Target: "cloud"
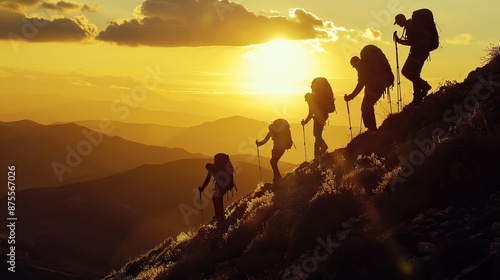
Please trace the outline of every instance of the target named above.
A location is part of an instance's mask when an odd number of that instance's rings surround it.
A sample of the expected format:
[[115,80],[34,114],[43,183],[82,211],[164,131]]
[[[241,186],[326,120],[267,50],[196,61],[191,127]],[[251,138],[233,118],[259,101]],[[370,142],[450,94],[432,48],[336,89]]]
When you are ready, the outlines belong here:
[[295,8],[290,10],[290,17],[297,19],[300,22],[307,24],[311,26],[319,27],[323,27],[325,25],[324,24],[323,20],[311,13],[299,8]]
[[92,87],[96,87],[96,86],[89,82],[84,80],[79,79],[79,80],[76,81],[71,84],[79,86]]
[[0,8],[0,40],[21,40],[35,42],[64,41],[80,41],[94,37],[97,33],[97,27],[89,22],[84,16],[77,16],[71,19],[67,18],[55,18],[51,20],[40,18],[28,17],[19,12],[2,10]]
[[98,4],[84,4],[75,2],[70,0],[64,1],[60,1],[36,0],[19,0],[15,1],[11,0],[0,0],[0,7],[6,8],[10,10],[16,11],[20,11],[27,7],[36,7],[36,8],[49,10],[61,12],[71,12],[76,11],[93,12],[97,12]]
[[237,46],[263,43],[277,38],[282,39],[299,40],[321,38],[326,40],[330,39],[334,40],[336,29],[332,22],[324,21],[316,16],[302,9],[291,9],[289,16],[269,16],[257,15],[249,11],[241,5],[224,0],[220,1],[206,0],[146,0],[138,9],[143,17],[116,21],[109,23],[105,30],[98,35],[97,39],[123,45],[136,46],[140,45],[173,47],[174,46],[193,46],[226,45]]
[[472,39],[472,35],[469,33],[462,33],[464,34],[460,34],[450,39],[446,39],[445,42],[449,44],[458,45],[469,45]]
[[140,7],[140,11],[144,16],[151,17],[160,17],[166,19],[182,19],[186,17],[189,17],[191,12],[199,12],[194,10],[200,8],[196,5],[196,1],[187,0],[181,5],[179,1],[148,0],[145,0]]
[[15,1],[9,0],[0,0],[0,7],[6,8],[12,10],[20,10],[22,7],[33,6],[39,3],[42,0],[19,0]]
[[382,34],[381,31],[371,28],[367,28],[361,35],[362,37],[371,41],[381,41]]
[[60,1],[56,2],[45,2],[41,3],[40,7],[45,9],[62,12],[74,11],[95,12],[96,12],[98,8],[98,4],[86,4],[78,3],[70,1]]

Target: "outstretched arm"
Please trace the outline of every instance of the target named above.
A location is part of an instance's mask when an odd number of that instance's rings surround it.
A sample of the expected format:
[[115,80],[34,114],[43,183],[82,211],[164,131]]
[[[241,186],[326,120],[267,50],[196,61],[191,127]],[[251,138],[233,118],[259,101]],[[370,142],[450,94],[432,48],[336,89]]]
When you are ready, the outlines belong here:
[[256,145],[258,146],[265,145],[263,144],[267,143],[271,136],[271,134],[272,133],[268,132],[264,139],[261,141],[256,140]]
[[345,101],[349,101],[355,98],[361,91],[364,88],[364,84],[363,84],[358,81],[358,82],[355,88],[351,94],[347,95],[344,97]]
[[199,187],[199,191],[202,192],[207,186],[209,182],[211,177],[210,172],[208,172],[206,177],[202,186]]
[[359,66],[357,69],[358,73],[358,77],[357,84],[355,88],[352,92],[351,94],[347,95],[344,96],[345,101],[349,101],[355,98],[361,91],[364,87],[365,86],[365,82],[367,79],[366,75],[366,71],[362,71],[365,69],[363,68],[358,68],[363,66]]
[[[307,117],[301,121],[301,124],[304,125],[306,124],[312,119],[314,114],[312,108],[311,104],[309,104],[308,113]],[[309,101],[307,102],[311,102],[313,101]]]
[[410,42],[405,38],[406,39],[400,38],[398,37],[397,32],[396,30],[393,35],[393,39],[398,43],[406,46],[410,46]]

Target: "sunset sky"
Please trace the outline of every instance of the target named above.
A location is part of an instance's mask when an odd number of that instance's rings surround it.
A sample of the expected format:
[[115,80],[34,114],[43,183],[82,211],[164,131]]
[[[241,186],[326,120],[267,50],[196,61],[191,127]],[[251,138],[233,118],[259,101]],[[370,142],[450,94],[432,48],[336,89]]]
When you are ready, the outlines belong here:
[[[323,76],[329,79],[337,98],[338,114],[332,117],[336,125],[346,125],[346,110],[342,96],[352,91],[356,82],[356,72],[349,64],[350,57],[357,54],[365,44],[374,44],[383,49],[395,71],[395,50],[391,35],[396,30],[401,34],[401,29],[393,24],[395,14],[403,13],[410,17],[413,10],[426,7],[433,11],[440,31],[441,47],[431,54],[431,61],[424,66],[423,76],[435,87],[445,80],[463,80],[470,71],[481,64],[481,60],[490,44],[500,44],[498,29],[492,23],[500,10],[500,4],[497,0],[469,1],[464,0],[446,1],[385,0],[341,1],[244,0],[232,2],[181,0],[110,0],[104,1],[0,0],[0,93],[11,101],[0,106],[3,112],[0,116],[5,120],[11,110],[26,111],[26,119],[34,106],[23,108],[25,104],[36,99],[32,95],[51,96],[41,107],[60,97],[107,102],[129,95],[138,87],[147,88],[147,96],[141,99],[138,106],[151,110],[162,110],[205,115],[213,119],[237,114],[265,121],[284,116],[293,122],[298,122],[307,114],[303,96],[308,90],[313,77]],[[381,99],[377,112],[378,124],[389,111],[387,101]],[[402,77],[402,86],[406,103],[411,101],[410,84]],[[399,54],[401,67],[406,58],[409,48],[400,45]],[[352,106],[358,109],[362,98],[357,97]],[[200,111],[203,106],[217,109]]]

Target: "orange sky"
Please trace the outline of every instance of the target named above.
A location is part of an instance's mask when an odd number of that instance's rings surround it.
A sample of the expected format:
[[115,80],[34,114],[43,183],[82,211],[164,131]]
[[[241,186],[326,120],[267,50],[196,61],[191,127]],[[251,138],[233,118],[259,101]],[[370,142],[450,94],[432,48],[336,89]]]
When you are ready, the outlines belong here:
[[[375,44],[383,49],[395,70],[395,53],[391,38],[392,31],[399,30],[390,22],[395,13],[402,12],[410,16],[412,10],[426,6],[433,10],[440,29],[441,48],[432,53],[432,60],[425,65],[423,75],[435,87],[445,80],[463,80],[469,72],[479,65],[487,47],[500,41],[488,23],[500,4],[496,1],[483,1],[481,6],[462,0],[451,3],[433,3],[436,1],[351,1],[347,3],[332,3],[328,1],[276,1],[244,0],[237,3],[187,0],[103,1],[61,1],[57,4],[49,0],[15,1],[0,0],[0,80],[2,84],[1,94],[13,99],[19,98],[16,108],[0,105],[4,116],[11,110],[22,111],[27,96],[34,94],[52,94],[55,102],[58,96],[111,102],[117,98],[131,95],[135,87],[144,87],[144,79],[154,72],[160,72],[161,81],[148,88],[148,96],[138,105],[151,110],[165,110],[194,113],[216,118],[237,114],[266,121],[279,117],[285,117],[296,123],[308,113],[303,98],[313,77],[324,76],[328,78],[336,94],[339,111],[333,120],[343,125],[347,124],[345,104],[341,97],[355,87],[356,71],[347,63],[365,44]],[[381,100],[376,111],[380,122],[390,110],[387,101]],[[403,78],[402,85],[405,102],[411,101],[410,84]],[[399,55],[402,64],[409,49],[401,46]],[[352,108],[360,108],[361,97],[353,101]],[[37,109],[33,104],[26,113],[26,118],[30,118],[29,110]],[[33,20],[46,17],[49,21]],[[352,12],[353,3],[358,8]],[[351,109],[356,116],[359,111]]]

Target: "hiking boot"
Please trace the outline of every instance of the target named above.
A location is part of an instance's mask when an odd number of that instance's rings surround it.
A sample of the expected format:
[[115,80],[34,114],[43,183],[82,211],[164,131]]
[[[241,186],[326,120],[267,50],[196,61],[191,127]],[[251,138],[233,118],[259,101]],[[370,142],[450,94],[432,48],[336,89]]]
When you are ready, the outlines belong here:
[[421,93],[421,96],[422,98],[426,96],[432,87],[430,85],[427,81],[424,81]]
[[408,105],[417,105],[421,104],[423,97],[421,94],[422,93],[414,93],[413,96],[413,101]]
[[422,99],[415,99],[410,103],[407,105],[415,106],[420,105],[422,103]]
[[319,158],[327,153],[328,146],[327,146],[325,142],[324,144],[319,146],[315,152],[315,158]]

